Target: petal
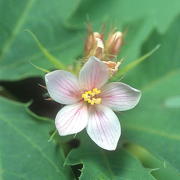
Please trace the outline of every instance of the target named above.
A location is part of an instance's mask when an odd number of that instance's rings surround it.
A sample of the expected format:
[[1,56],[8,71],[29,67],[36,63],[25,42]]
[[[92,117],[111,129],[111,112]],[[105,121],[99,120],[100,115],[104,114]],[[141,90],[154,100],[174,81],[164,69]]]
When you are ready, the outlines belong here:
[[87,106],[85,104],[81,103],[76,103],[78,104],[68,105],[66,106],[61,109],[58,113],[55,119],[55,124],[57,129],[59,133],[59,134],[63,136],[77,133],[84,129],[87,126],[88,116]]
[[49,93],[51,98],[57,102],[61,103],[62,104],[71,104],[77,102],[80,98],[80,93],[78,81],[76,77],[72,74],[66,71],[60,70],[56,70],[45,75],[45,79],[48,92]]
[[79,82],[80,82],[82,88],[89,90],[90,90],[94,88],[99,88],[106,83],[109,77],[109,71],[107,65],[101,61],[97,58],[93,56],[89,58],[89,59],[82,68],[80,72],[79,78]]
[[99,146],[104,149],[109,150],[115,150],[117,146],[118,141],[120,137],[121,132],[120,123],[117,116],[115,114],[110,108],[100,105],[97,105],[95,108],[90,110],[89,115],[89,119],[87,128],[87,132],[91,139]]
[[140,91],[129,86],[123,83],[118,82],[114,82],[106,85],[102,88],[102,92],[101,94],[102,100],[102,104],[107,106],[111,108],[115,111],[123,111],[128,110],[133,108],[137,105],[139,101],[141,96],[141,92]]

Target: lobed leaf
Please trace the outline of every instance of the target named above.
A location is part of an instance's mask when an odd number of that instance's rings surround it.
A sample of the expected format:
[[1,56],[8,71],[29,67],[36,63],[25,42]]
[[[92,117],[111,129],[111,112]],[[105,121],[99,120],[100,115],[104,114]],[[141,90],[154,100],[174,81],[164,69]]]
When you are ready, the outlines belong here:
[[22,104],[12,101],[0,97],[0,155],[0,179],[5,180],[9,180],[30,179],[37,180],[41,179],[54,180],[61,178],[61,179],[66,180],[73,179],[70,169],[67,167],[63,167],[64,159],[64,155],[62,149],[57,145],[51,142],[48,142],[50,125],[52,125],[47,121],[38,121],[37,116],[33,116],[28,113],[26,109],[27,107],[26,105]]

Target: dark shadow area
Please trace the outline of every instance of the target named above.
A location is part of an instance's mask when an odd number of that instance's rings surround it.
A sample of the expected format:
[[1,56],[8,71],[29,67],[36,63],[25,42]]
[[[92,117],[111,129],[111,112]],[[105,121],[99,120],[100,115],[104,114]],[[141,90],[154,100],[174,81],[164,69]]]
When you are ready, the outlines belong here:
[[34,112],[34,113],[38,115],[43,116],[54,119],[57,113],[62,107],[62,105],[51,100],[47,100],[48,98],[47,90],[41,86],[45,86],[44,80],[43,80],[40,78],[29,78],[23,80],[10,82],[8,81],[1,81],[0,84],[2,86],[18,101],[25,103],[32,101],[32,103],[30,106],[30,110]]
[[71,168],[76,179],[78,180],[81,174],[81,171],[83,167],[83,164],[79,164],[71,166]]
[[70,147],[77,148],[80,146],[80,140],[78,139],[73,139],[68,142],[68,143]]

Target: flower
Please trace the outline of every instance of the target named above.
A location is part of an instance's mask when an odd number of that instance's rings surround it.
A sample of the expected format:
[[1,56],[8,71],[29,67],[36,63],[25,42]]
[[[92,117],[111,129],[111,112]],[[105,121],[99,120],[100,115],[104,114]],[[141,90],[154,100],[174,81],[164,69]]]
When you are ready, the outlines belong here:
[[86,128],[88,134],[93,141],[99,146],[104,149],[109,150],[115,150],[119,139],[121,134],[121,130],[120,123],[117,116],[113,111],[123,111],[131,109],[137,105],[141,96],[141,92],[123,83],[119,82],[114,82],[106,84],[109,78],[109,71],[108,66],[97,58],[92,55],[84,65],[80,71],[78,78],[71,73],[63,70],[57,70],[49,73],[45,75],[45,79],[48,92],[52,99],[59,103],[67,105],[58,112],[58,113],[55,119],[55,124],[58,131],[61,136],[75,134]]

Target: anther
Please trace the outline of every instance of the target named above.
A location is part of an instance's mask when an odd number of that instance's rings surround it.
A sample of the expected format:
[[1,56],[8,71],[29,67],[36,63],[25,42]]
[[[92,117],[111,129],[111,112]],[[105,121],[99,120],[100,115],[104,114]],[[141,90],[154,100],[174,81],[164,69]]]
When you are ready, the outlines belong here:
[[82,94],[82,98],[83,98],[85,102],[87,102],[92,105],[97,104],[101,104],[101,98],[98,97],[98,98],[95,96],[101,93],[101,90],[100,90],[96,88],[92,89],[91,91],[87,91]]

